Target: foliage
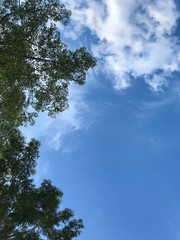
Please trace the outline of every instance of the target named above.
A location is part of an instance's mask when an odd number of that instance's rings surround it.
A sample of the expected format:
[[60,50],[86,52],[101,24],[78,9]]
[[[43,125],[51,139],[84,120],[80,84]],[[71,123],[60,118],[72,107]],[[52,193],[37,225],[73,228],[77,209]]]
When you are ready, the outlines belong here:
[[41,240],[43,236],[50,240],[70,240],[79,235],[83,226],[81,219],[77,220],[73,218],[73,212],[69,209],[60,210],[59,206],[61,202],[61,199],[63,194],[60,190],[53,186],[49,180],[45,180],[41,183],[40,187],[36,187],[33,182],[32,175],[35,174],[36,160],[39,155],[39,142],[33,139],[27,144],[24,138],[17,129],[14,129],[13,134],[7,139],[3,141],[0,141],[0,164],[1,162],[0,172],[0,240]]
[[34,123],[34,119],[40,111],[48,111],[49,116],[54,116],[68,107],[68,88],[70,83],[74,82],[81,85],[84,84],[86,77],[86,71],[90,68],[95,66],[96,62],[94,58],[90,55],[84,47],[71,52],[61,40],[61,36],[57,27],[59,23],[67,25],[71,14],[59,0],[1,0],[0,4],[0,116],[0,240],[40,240],[45,238],[49,240],[70,240],[79,235],[83,226],[81,219],[75,219],[72,210],[68,209],[61,210],[60,206],[63,194],[59,189],[52,185],[50,180],[44,180],[39,187],[36,186],[32,177],[35,173],[36,161],[39,156],[39,150],[40,143],[34,139],[27,143],[17,127],[27,122]]
[[[29,1],[11,0],[2,0],[0,6],[0,29],[1,33],[0,38],[0,120],[5,119],[17,126],[28,121],[33,124],[33,118],[41,111],[48,111],[49,116],[54,116],[68,107],[68,87],[71,81],[83,85],[86,78],[86,71],[90,68],[95,66],[96,62],[94,58],[88,53],[84,47],[73,51],[68,50],[67,46],[62,42],[60,33],[56,25],[60,23],[67,25],[71,14],[59,0],[33,0]],[[32,113],[27,111],[29,106],[34,109]]]

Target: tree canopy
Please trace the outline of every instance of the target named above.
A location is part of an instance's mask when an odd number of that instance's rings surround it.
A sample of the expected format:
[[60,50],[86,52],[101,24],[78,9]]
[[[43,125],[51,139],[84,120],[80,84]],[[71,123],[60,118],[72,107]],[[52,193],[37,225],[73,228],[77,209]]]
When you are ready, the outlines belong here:
[[37,140],[33,139],[28,143],[26,143],[24,138],[18,130],[14,129],[13,134],[5,141],[0,141],[0,164],[1,162],[0,172],[0,240],[42,240],[44,235],[49,240],[70,240],[79,235],[83,226],[81,219],[74,219],[72,210],[68,209],[61,210],[60,205],[63,193],[57,188],[53,186],[49,180],[45,180],[41,183],[40,187],[36,187],[31,176],[35,174],[36,160],[39,155],[38,149],[40,144]]
[[68,209],[61,210],[60,206],[63,194],[57,187],[53,186],[50,180],[44,180],[39,187],[34,184],[33,176],[36,172],[36,162],[39,156],[39,150],[40,142],[33,139],[27,144],[18,127],[28,122],[34,124],[34,119],[40,111],[47,111],[50,116],[54,116],[68,107],[68,88],[70,83],[73,82],[81,85],[85,82],[87,70],[95,66],[96,61],[83,46],[72,52],[61,40],[61,35],[57,26],[60,23],[64,25],[68,24],[71,13],[59,0],[1,0],[0,4],[0,110],[0,240],[39,240],[43,239],[52,240],[70,240],[80,234],[83,227],[82,219],[75,219],[72,210]]
[[[23,123],[28,121],[33,124],[33,117],[37,116],[37,113],[41,111],[47,111],[50,116],[54,116],[58,113],[67,109],[68,105],[67,96],[68,98],[68,87],[71,81],[83,85],[86,78],[86,71],[96,65],[96,61],[83,46],[73,52],[61,41],[61,35],[57,27],[59,23],[67,26],[71,13],[59,0],[33,0],[29,1],[11,0],[3,0],[0,4],[0,29],[1,33],[0,38],[0,120],[5,119],[18,126]],[[28,110],[29,106],[33,108],[33,113]]]

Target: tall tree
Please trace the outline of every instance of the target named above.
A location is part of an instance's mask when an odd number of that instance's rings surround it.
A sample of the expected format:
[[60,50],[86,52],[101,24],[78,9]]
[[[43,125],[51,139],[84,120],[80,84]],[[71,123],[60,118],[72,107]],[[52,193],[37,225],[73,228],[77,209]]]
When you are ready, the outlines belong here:
[[[2,0],[0,4],[0,95],[0,119],[5,119],[16,124],[17,126],[26,121],[33,123],[33,118],[40,111],[48,111],[49,116],[54,116],[58,113],[67,109],[68,105],[67,96],[68,98],[68,87],[71,81],[83,85],[86,78],[86,71],[96,65],[95,59],[88,53],[84,47],[78,49],[74,52],[68,49],[66,45],[61,40],[61,36],[56,24],[61,23],[67,26],[71,13],[59,0],[26,0],[22,1],[18,0]],[[28,112],[29,105],[35,110],[33,113]]]
[[39,155],[39,142],[33,139],[27,144],[24,138],[17,129],[14,129],[12,136],[3,141],[0,141],[0,161],[1,165],[0,170],[0,240],[39,240],[44,239],[43,236],[50,240],[70,240],[79,235],[83,226],[81,219],[77,220],[73,218],[73,212],[69,209],[60,210],[60,204],[63,193],[57,188],[53,186],[49,180],[45,180],[42,182],[40,187],[36,187],[33,182],[32,175],[35,174],[36,160]]

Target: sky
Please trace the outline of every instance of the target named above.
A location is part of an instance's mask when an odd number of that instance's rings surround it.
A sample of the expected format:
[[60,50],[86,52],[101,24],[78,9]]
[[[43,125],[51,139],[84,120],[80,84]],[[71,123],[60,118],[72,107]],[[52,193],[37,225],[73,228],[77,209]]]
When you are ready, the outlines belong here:
[[88,72],[85,86],[70,84],[69,102],[70,106],[68,110],[58,115],[56,119],[49,118],[46,113],[41,114],[33,127],[27,127],[23,130],[28,139],[35,137],[41,141],[40,157],[38,164],[35,181],[38,185],[44,178],[51,179],[53,184],[64,192],[62,208],[68,207],[74,210],[76,217],[84,220],[85,229],[78,240],[180,240],[180,118],[180,6],[180,1],[170,0],[75,0],[63,0],[64,4],[72,11],[71,22],[65,27],[59,24],[62,39],[72,51],[84,45],[97,60],[97,66]]

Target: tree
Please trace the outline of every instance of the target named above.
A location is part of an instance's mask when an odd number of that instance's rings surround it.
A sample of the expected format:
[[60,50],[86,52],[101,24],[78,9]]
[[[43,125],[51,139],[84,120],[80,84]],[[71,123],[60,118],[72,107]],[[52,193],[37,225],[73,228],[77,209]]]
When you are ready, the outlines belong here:
[[[66,45],[61,40],[61,36],[56,24],[61,23],[67,26],[71,13],[59,0],[33,0],[29,1],[11,0],[2,0],[0,4],[0,29],[1,33],[0,38],[0,119],[6,119],[17,126],[25,122],[30,121],[33,125],[33,117],[37,116],[37,113],[41,111],[48,111],[49,116],[54,116],[68,107],[68,87],[71,81],[83,85],[86,78],[86,71],[96,65],[95,59],[88,53],[84,47],[78,49],[74,52],[68,49]],[[28,112],[29,105],[33,108],[34,112]]]
[[73,212],[69,209],[60,210],[59,207],[63,193],[57,188],[53,186],[49,180],[44,180],[39,188],[35,186],[31,177],[35,173],[36,161],[39,155],[38,149],[40,144],[37,140],[32,139],[27,145],[24,138],[21,134],[19,130],[15,129],[13,133],[8,139],[0,142],[0,164],[1,162],[0,172],[0,240],[38,240],[43,239],[43,236],[50,240],[70,240],[79,235],[83,226],[81,219],[77,220],[73,218]]

